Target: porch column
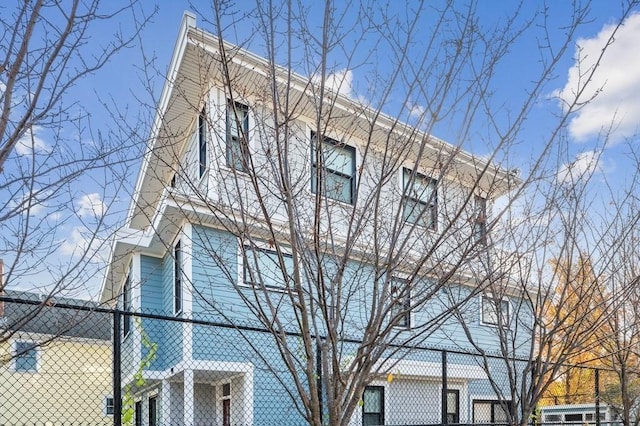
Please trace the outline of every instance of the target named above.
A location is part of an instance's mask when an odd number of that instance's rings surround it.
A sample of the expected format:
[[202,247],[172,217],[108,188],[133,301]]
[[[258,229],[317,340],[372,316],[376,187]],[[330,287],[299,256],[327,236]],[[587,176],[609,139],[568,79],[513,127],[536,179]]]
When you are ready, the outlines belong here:
[[183,424],[188,425],[194,425],[194,377],[193,370],[184,370],[184,399],[183,420]]
[[159,419],[159,424],[171,424],[171,384],[167,379],[162,380],[161,397],[161,407]]

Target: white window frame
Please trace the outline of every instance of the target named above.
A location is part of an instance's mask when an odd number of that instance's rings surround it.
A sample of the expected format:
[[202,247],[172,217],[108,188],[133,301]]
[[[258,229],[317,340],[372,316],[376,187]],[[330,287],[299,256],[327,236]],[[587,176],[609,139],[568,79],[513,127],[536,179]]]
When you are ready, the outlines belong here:
[[[324,187],[323,196],[344,204],[353,205],[355,201],[357,190],[357,167],[358,156],[356,147],[339,141],[327,136],[322,136],[321,146],[329,146],[333,148],[350,154],[352,165],[350,175],[332,168],[325,162],[323,157],[322,166],[321,179],[316,180],[318,166],[316,163],[316,145],[319,139],[315,131],[311,131],[310,144],[311,168],[311,180],[310,178],[311,193],[315,194]],[[348,201],[331,195],[332,191],[327,188],[327,174],[332,174],[341,178],[348,179],[350,196]]]
[[[438,227],[438,181],[422,173],[406,167],[402,167],[401,172],[401,177],[402,199],[401,204],[403,220],[407,223],[411,224],[433,231],[437,231]],[[425,187],[431,188],[431,193],[426,200],[421,198],[421,194],[416,195],[414,191],[416,183],[423,182]],[[408,201],[414,204],[414,210],[417,206],[421,206],[422,214],[418,212],[419,220],[410,220],[411,216],[409,214],[407,205]],[[414,174],[413,179],[411,182],[411,187],[408,186],[412,174]]]
[[[184,308],[184,269],[183,260],[184,256],[182,243],[179,237],[172,246],[173,277],[172,282],[172,296],[173,314],[176,316],[182,313]],[[179,294],[175,291],[178,287]]]
[[[107,395],[103,397],[103,415],[112,417],[114,415],[115,411],[115,400],[112,395]],[[109,408],[111,408],[111,413],[109,412]],[[111,400],[111,404],[109,404],[109,400]]]
[[[506,318],[503,318],[502,324],[502,328],[510,328],[511,310],[511,305],[508,299],[506,298],[497,299],[489,295],[484,294],[480,296],[480,321],[482,325],[497,327],[499,326],[498,316],[496,316],[495,320],[489,318],[485,318],[485,301],[491,301],[491,305],[497,308],[498,304],[502,307],[502,306],[506,306],[507,311],[506,314]],[[499,315],[504,312],[502,310],[498,311],[496,308],[495,314]]]
[[[13,341],[11,350],[12,356],[12,371],[17,373],[32,374],[39,372],[41,361],[41,348],[37,341],[29,339],[17,339]],[[27,370],[18,369],[18,344],[23,343],[35,346],[29,350],[35,351],[35,368]]]

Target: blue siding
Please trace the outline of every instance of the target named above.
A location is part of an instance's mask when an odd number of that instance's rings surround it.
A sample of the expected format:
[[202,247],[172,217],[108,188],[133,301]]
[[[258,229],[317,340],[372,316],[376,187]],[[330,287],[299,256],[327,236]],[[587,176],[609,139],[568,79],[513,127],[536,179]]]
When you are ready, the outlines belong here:
[[[182,330],[182,323],[176,322],[165,321],[163,330],[164,336],[163,343],[159,351],[163,361],[163,365],[165,369],[176,365],[182,358],[183,335]],[[163,296],[162,303],[163,309],[169,316],[173,315],[173,282],[174,276],[172,250],[169,251],[162,260],[162,292]]]
[[[163,278],[162,259],[142,255],[140,256],[141,296],[141,311],[145,313],[149,313],[166,315],[170,313],[164,309],[163,302]],[[158,347],[153,361],[148,369],[151,370],[163,370],[165,367],[165,352],[163,349],[166,344],[167,330],[167,325],[166,321],[143,318],[141,322],[143,330],[147,335],[151,343],[155,343]],[[142,344],[141,351],[141,359],[145,358],[149,352],[149,348]]]

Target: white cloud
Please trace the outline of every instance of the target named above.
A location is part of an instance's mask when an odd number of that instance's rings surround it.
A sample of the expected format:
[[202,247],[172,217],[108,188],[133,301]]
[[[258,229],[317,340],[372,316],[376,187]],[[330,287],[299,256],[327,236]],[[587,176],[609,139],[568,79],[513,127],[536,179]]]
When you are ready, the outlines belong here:
[[11,202],[11,206],[21,212],[33,217],[39,216],[48,209],[47,202],[51,198],[51,193],[52,192],[34,189],[30,192],[24,194],[21,198],[12,200]]
[[60,242],[59,251],[61,255],[74,257],[79,256],[92,263],[99,263],[108,261],[109,247],[108,241],[100,238],[95,231],[81,226],[72,227],[70,234],[64,240]]
[[426,111],[426,108],[418,104],[409,103],[407,106],[409,110],[409,114],[410,118],[419,119],[423,119]]
[[[635,133],[640,123],[640,57],[637,53],[637,42],[640,38],[640,12],[628,17],[615,34],[614,42],[609,46],[586,89],[578,98],[578,102],[585,102],[597,95],[573,116],[569,124],[570,133],[578,142],[596,135],[603,130],[611,129],[612,142],[618,141]],[[573,102],[586,77],[594,67],[615,29],[614,24],[608,24],[593,38],[578,39],[575,64],[569,69],[567,84],[555,93],[563,102]]]
[[33,152],[40,153],[47,153],[51,151],[51,149],[47,143],[41,138],[42,128],[39,126],[32,126],[32,128],[28,129],[22,137],[18,141],[15,147],[16,153],[21,156],[25,156],[32,155]]
[[562,165],[557,174],[558,181],[561,183],[571,184],[588,180],[594,173],[603,171],[601,159],[601,153],[594,151],[586,151],[576,155],[576,158],[573,162]]
[[81,217],[85,217],[87,216],[99,218],[103,216],[105,211],[105,206],[98,193],[93,193],[89,194],[85,194],[75,201],[78,207],[76,213]]
[[355,97],[353,91],[353,74],[351,70],[346,69],[342,70],[339,70],[334,73],[328,74],[325,81],[327,88],[334,92],[341,94],[341,95],[353,98]]

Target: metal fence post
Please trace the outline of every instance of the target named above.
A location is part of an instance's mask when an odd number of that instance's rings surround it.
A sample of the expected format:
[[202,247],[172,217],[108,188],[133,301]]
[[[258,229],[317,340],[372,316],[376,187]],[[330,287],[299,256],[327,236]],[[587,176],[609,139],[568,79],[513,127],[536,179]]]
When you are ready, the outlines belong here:
[[448,409],[447,405],[448,401],[447,370],[447,352],[443,350],[442,353],[442,387],[441,404],[442,410],[441,415],[442,425],[448,425]]
[[599,369],[595,368],[597,369],[594,369],[594,388],[595,406],[596,426],[601,426],[600,415],[600,403],[599,380]]
[[114,422],[114,426],[121,426],[122,419],[121,418],[122,399],[121,390],[121,352],[120,329],[120,322],[121,316],[119,310],[114,310],[113,315],[113,393],[114,413],[113,418]]

